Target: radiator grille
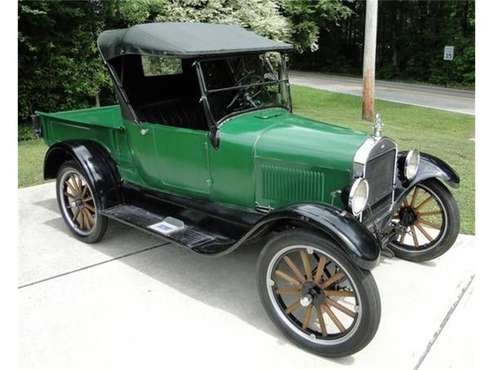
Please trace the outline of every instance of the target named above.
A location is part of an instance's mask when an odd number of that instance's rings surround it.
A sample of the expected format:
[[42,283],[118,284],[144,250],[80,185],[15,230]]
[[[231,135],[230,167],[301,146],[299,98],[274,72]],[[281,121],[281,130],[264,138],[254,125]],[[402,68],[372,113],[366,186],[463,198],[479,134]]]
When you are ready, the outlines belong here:
[[368,204],[371,206],[377,203],[385,197],[392,193],[393,189],[394,173],[395,159],[396,151],[392,150],[371,159],[367,163],[365,173],[365,177],[369,184],[370,191]]

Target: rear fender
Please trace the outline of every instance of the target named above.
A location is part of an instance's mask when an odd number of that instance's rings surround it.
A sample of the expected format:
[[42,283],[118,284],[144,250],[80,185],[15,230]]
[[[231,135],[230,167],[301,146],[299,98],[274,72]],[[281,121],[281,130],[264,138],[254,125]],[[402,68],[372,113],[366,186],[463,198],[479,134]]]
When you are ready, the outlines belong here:
[[294,224],[313,229],[324,235],[336,243],[347,256],[357,265],[362,269],[369,270],[376,266],[379,261],[380,251],[380,247],[379,243],[372,233],[359,221],[347,212],[331,206],[323,204],[312,204],[305,203],[292,205],[281,209],[276,209],[264,217],[255,225],[254,229],[257,229],[274,225],[285,224]]
[[48,150],[45,156],[44,163],[44,178],[49,179],[56,178],[59,170],[63,163],[69,160],[76,160],[85,172],[92,187],[96,192],[95,196],[97,196],[103,209],[117,204],[121,202],[121,193],[120,188],[121,178],[119,174],[115,163],[106,149],[96,142],[85,140],[79,140],[75,141],[65,141],[52,145]]

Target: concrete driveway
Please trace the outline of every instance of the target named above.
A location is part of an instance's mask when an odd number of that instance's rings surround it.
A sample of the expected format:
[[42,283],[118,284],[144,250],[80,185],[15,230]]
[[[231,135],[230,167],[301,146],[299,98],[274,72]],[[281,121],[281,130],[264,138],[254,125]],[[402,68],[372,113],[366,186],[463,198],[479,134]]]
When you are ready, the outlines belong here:
[[80,243],[70,236],[58,211],[53,182],[19,190],[19,267],[20,367],[28,369],[157,368],[202,368],[207,365],[229,369],[233,367],[288,369],[328,368],[333,369],[400,368],[404,369],[473,368],[473,329],[467,323],[471,298],[474,293],[473,236],[461,236],[451,251],[434,262],[415,264],[395,259],[384,259],[374,272],[382,299],[382,319],[378,333],[368,347],[353,356],[337,360],[329,360],[307,353],[287,342],[266,316],[257,297],[255,281],[255,265],[259,247],[245,248],[225,257],[216,259],[197,256],[142,233],[115,223],[110,224],[109,232],[101,243],[94,245]]
[[[377,99],[426,107],[472,115],[475,115],[475,92],[463,90],[438,87],[427,85],[377,80],[375,94]],[[362,82],[361,78],[357,78],[325,74],[314,72],[290,71],[290,78],[291,83],[320,89],[330,91],[358,96],[362,96]]]

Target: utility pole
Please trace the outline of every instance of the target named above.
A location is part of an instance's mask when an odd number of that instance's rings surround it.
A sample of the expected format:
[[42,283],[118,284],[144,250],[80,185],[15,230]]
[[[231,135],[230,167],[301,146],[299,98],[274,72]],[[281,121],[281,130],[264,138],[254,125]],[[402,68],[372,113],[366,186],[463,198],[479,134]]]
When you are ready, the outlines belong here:
[[368,121],[373,121],[374,117],[374,102],[375,80],[375,68],[376,50],[377,30],[378,0],[366,0],[365,32],[364,49],[363,74],[363,87],[362,110],[362,119]]

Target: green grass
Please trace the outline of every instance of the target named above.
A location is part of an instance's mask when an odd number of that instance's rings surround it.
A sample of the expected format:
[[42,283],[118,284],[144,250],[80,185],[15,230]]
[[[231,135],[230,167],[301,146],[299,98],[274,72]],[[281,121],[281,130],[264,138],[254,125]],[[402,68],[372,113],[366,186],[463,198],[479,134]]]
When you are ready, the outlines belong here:
[[18,143],[18,187],[25,187],[43,183],[43,160],[47,147],[41,139],[35,139],[37,140],[22,141]]
[[[381,112],[385,123],[384,134],[397,142],[400,150],[417,148],[421,151],[433,154],[448,162],[459,174],[461,178],[461,187],[457,190],[452,190],[458,202],[461,213],[461,228],[463,233],[474,234],[474,142],[470,140],[474,135],[474,117],[465,115],[389,102],[377,101],[376,105],[377,111]],[[370,132],[369,124],[361,120],[361,98],[348,95],[332,93],[299,86],[292,86],[294,109],[296,113],[319,120],[345,126],[359,131]],[[29,186],[42,183],[43,158],[47,148],[41,140],[33,140],[19,143],[19,172],[18,177],[19,187]]]

